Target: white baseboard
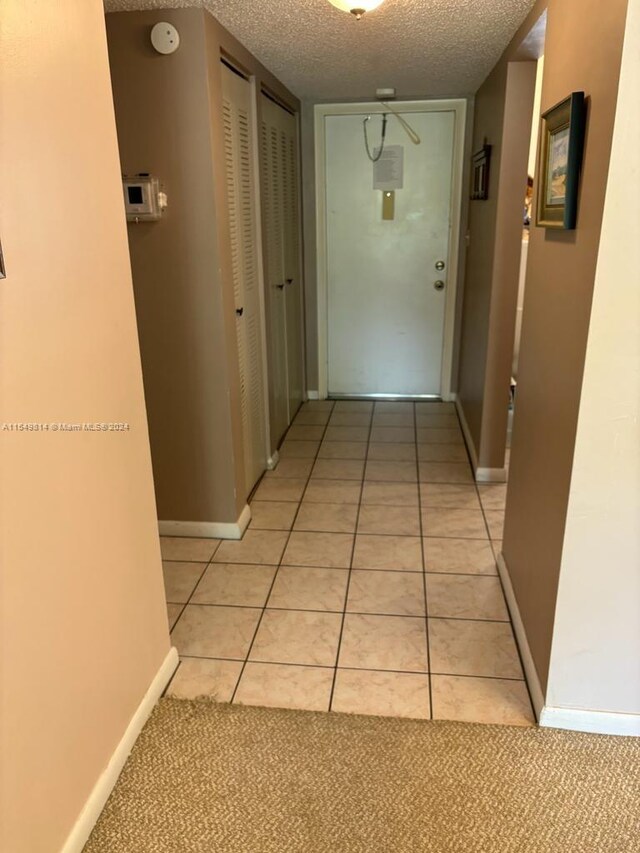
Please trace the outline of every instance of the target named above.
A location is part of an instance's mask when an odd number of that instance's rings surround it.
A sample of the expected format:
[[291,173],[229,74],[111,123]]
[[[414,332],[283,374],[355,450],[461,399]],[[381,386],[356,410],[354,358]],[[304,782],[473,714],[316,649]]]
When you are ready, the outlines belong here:
[[640,737],[640,714],[631,714],[588,710],[577,708],[570,708],[546,706],[542,710],[540,717],[540,725],[546,727],[579,731],[597,734]]
[[267,461],[267,470],[274,470],[277,466],[280,460],[280,455],[277,449],[269,458]]
[[513,627],[523,664],[525,676],[536,716],[542,725],[541,717],[544,707],[544,696],[533,658],[530,649],[523,622],[520,613],[507,566],[501,552],[497,556],[497,565]]
[[320,400],[319,391],[315,390],[308,390],[307,393],[307,400]]
[[506,468],[476,468],[475,473],[475,478],[478,483],[503,483],[507,482],[508,473]]
[[171,536],[226,539],[237,540],[241,539],[251,519],[251,512],[249,506],[245,505],[236,523],[208,522],[173,521],[158,521],[159,532],[161,536]]
[[507,468],[483,468],[479,467],[477,452],[464,412],[462,405],[456,393],[454,400],[461,425],[466,445],[470,455],[476,481],[480,483],[502,483],[507,482]]
[[454,401],[461,425],[465,441],[471,460],[474,472],[476,472],[478,468],[478,460],[477,453],[470,430],[468,426],[462,405],[457,394],[455,394]]
[[556,707],[544,705],[544,697],[515,596],[508,569],[503,554],[499,553],[497,557],[497,564],[514,630],[522,659],[526,678],[533,704],[535,713],[541,727],[547,727],[605,735],[640,736],[640,714],[631,714],[597,711],[579,708]]
[[165,658],[128,725],[124,734],[95,785],[62,849],[61,853],[81,853],[117,781],[127,759],[142,729],[178,665],[179,661],[177,650],[172,646]]

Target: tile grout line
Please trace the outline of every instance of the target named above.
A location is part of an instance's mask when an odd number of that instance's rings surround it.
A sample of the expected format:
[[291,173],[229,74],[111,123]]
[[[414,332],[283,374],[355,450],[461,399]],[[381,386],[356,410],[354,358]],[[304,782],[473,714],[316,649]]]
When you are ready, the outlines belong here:
[[[498,576],[497,572],[492,574],[476,572],[444,571],[410,569],[368,568],[353,567],[353,571],[386,573],[391,575],[404,574],[432,574],[440,576],[490,578],[494,579]],[[321,565],[304,565],[289,563],[281,563],[282,568],[319,569],[327,571],[348,571],[348,567],[341,567]],[[235,566],[271,569],[278,568],[279,564],[271,563],[239,563],[229,562],[227,563],[212,563],[210,567]],[[231,605],[221,602],[210,601],[199,603],[217,606],[239,606],[256,607],[256,605]],[[166,603],[182,607],[185,603],[166,599]],[[457,540],[466,542],[473,541],[487,544],[487,540]],[[417,536],[411,537],[397,537],[417,539]],[[346,532],[338,535],[351,535]]]
[[[525,683],[525,679],[506,676],[491,676],[462,673],[436,672],[436,675],[448,677],[482,679],[488,681],[507,681],[515,683]],[[369,667],[345,666],[339,668],[346,670],[357,672],[363,671],[368,672],[392,673],[421,675],[427,675],[425,671],[415,670],[389,669],[377,669]],[[261,664],[273,666],[287,666],[311,669],[321,669],[334,671],[335,667],[331,665],[292,663],[284,661],[268,661],[253,661]],[[242,663],[242,658],[209,657],[191,654],[183,657],[196,660],[206,660]]]
[[[506,603],[506,598],[502,578],[498,572],[498,578],[504,602],[507,609],[508,619],[511,635],[517,654],[523,676],[523,680],[525,684],[532,714],[534,720],[536,720],[533,699],[529,685],[524,675],[525,671],[524,664],[520,648],[516,637],[510,611]],[[497,562],[496,548],[492,539],[488,522],[478,483],[474,477],[474,482],[481,508],[482,515],[490,545],[496,566]]]
[[418,480],[418,510],[420,533],[420,551],[422,567],[422,578],[425,613],[425,633],[426,639],[427,661],[429,704],[429,719],[434,720],[433,694],[429,622],[428,600],[426,570],[425,551],[425,533],[423,521],[423,512],[422,485],[420,481],[420,462],[418,452],[417,414],[415,404],[414,403],[414,422],[416,445],[416,468]]
[[[209,567],[212,563],[214,557],[221,544],[222,540],[218,540],[214,547],[209,559],[206,563],[185,603],[182,607],[178,616],[170,629],[170,637],[177,625],[194,595],[204,576]],[[181,657],[178,649],[178,664],[170,679],[162,692],[161,699],[166,695],[181,667]],[[166,591],[165,596],[166,599]]]
[[279,566],[277,566],[265,598],[265,602],[260,611],[260,615],[258,619],[250,642],[236,681],[235,687],[229,700],[229,704],[233,704],[234,700],[248,661],[250,653],[254,643],[266,609],[266,604],[271,594],[278,574]]
[[367,464],[376,405],[373,401],[370,411],[366,454],[363,467],[362,478],[360,484],[359,500],[357,506],[352,546],[349,564],[342,617],[337,646],[334,671],[329,700],[328,711],[332,711],[336,683],[344,629],[346,620],[347,610],[356,544],[358,535],[358,528],[360,516]]
[[[269,589],[267,594],[250,643],[247,650],[236,684],[228,704],[233,704],[253,648],[255,641],[266,611],[268,602],[276,582],[283,559],[294,531],[294,527],[310,480],[312,472],[318,457],[319,450],[327,430],[330,419],[335,407],[335,403],[329,412],[329,416],[324,426],[322,437],[319,442],[315,455],[312,459],[312,463],[293,518],[288,533],[280,558]],[[295,417],[286,432],[288,433],[295,422]],[[286,433],[283,442],[286,441]]]
[[[383,572],[394,574],[420,574],[424,573],[446,576],[478,577],[493,578],[497,577],[498,573],[489,574],[480,572],[440,571],[426,571],[422,569],[401,569],[397,570],[386,568],[369,568],[354,567],[354,571]],[[212,567],[219,566],[244,566],[270,568],[277,568],[281,565],[285,568],[299,568],[322,569],[328,571],[347,571],[349,567],[332,566],[309,564],[303,565],[291,563],[254,563],[226,562],[224,563],[211,563]],[[484,544],[488,544],[486,539],[460,539],[455,541],[472,542],[478,542]],[[404,536],[400,535],[392,538],[401,538],[418,539],[418,536]],[[182,602],[177,602],[166,600],[167,604],[173,604],[182,606]],[[332,535],[331,531],[320,531],[321,535],[327,534]],[[336,534],[343,536],[352,535],[344,532]],[[260,532],[287,532],[266,530]],[[376,534],[359,534],[367,536]],[[232,606],[222,604],[218,606]],[[307,533],[307,531],[295,531]],[[251,605],[238,605],[242,606],[253,606]]]
[[[283,607],[207,602],[197,602],[195,606],[250,610],[268,610],[274,612],[291,612],[329,614],[341,614],[345,610],[325,609],[310,607]],[[424,614],[416,614],[369,610],[360,610],[356,611],[348,611],[348,615],[375,616],[388,616],[394,618],[422,619]],[[498,624],[509,624],[509,619],[491,619],[479,617],[432,616],[431,619],[447,621],[468,622],[478,622]],[[409,574],[413,575],[430,574],[422,572],[404,572],[388,571],[390,575]],[[354,572],[365,572],[371,570],[355,568]],[[327,571],[350,571],[347,569],[330,569]],[[278,568],[278,567],[264,565],[263,568]],[[289,568],[286,564],[279,568]],[[472,575],[464,575],[464,577],[475,577]],[[301,568],[323,568],[321,567],[308,567]],[[485,576],[495,579],[496,576]]]
[[[452,539],[487,543],[492,541],[486,538],[463,536],[459,535],[455,536],[448,535],[428,536],[421,537],[420,534],[364,532],[360,536],[393,537],[397,537],[417,539],[419,538]],[[345,531],[305,529],[296,529],[296,533],[332,534],[349,535],[349,531]],[[419,507],[411,506],[400,506],[381,504],[370,504],[364,503],[364,507],[375,507],[379,509],[389,508],[406,510],[419,509]],[[359,506],[360,502],[356,503],[326,502],[319,502],[317,506]],[[468,510],[463,508],[445,507],[430,507],[428,508],[448,511],[475,512],[475,510]],[[270,528],[252,528],[253,530],[263,532],[287,532],[286,530]],[[406,485],[403,483],[391,483],[388,485]],[[251,565],[262,565],[259,563],[244,563]],[[196,563],[202,561],[187,561]],[[323,566],[327,568],[333,568],[330,566]],[[239,561],[237,565],[243,565]],[[357,481],[348,481],[354,483]]]
[[[453,537],[425,537],[423,521],[423,495],[422,482],[420,482],[420,461],[418,452],[417,431],[416,426],[416,453],[418,457],[417,465],[418,465],[420,521],[421,529],[421,552],[423,563],[423,577],[425,601],[427,644],[429,679],[430,719],[434,720],[432,669],[430,655],[430,645],[429,636],[430,618],[428,610],[427,576],[425,554],[425,539],[430,538],[455,538]],[[455,415],[458,422],[458,427],[461,431],[460,419],[456,411]],[[474,485],[476,485],[476,493],[480,502],[479,494],[477,490],[477,485],[474,477]],[[472,471],[471,461],[469,456],[467,463]],[[463,436],[463,445],[469,454]]]

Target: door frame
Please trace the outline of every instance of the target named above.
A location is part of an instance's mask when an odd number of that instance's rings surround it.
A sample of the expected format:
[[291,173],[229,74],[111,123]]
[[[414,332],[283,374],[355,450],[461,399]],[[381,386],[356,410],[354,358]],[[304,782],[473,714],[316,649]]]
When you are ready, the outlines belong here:
[[[462,212],[462,184],[464,168],[467,103],[465,99],[393,101],[392,106],[401,113],[441,112],[445,111],[455,113],[454,129],[449,236],[449,249],[447,261],[448,276],[446,292],[441,380],[441,397],[445,400],[453,400],[452,376],[456,302],[458,288],[460,232]],[[390,111],[380,101],[370,102],[322,104],[314,106],[316,222],[317,260],[318,372],[318,397],[324,400],[328,395],[328,285],[326,197],[325,119],[329,116],[357,115],[364,113],[379,114]]]

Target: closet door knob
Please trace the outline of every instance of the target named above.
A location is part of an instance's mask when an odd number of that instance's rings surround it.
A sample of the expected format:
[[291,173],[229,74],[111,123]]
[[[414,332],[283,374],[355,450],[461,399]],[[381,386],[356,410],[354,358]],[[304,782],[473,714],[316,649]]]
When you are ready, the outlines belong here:
[[293,284],[293,281],[295,281],[291,278],[287,279],[286,280],[286,284],[289,285]]
[[237,308],[235,314],[239,317],[243,316],[244,309],[242,306],[241,308]]
[[281,284],[276,284],[275,287],[281,290],[283,290],[285,286],[285,284],[283,283]]

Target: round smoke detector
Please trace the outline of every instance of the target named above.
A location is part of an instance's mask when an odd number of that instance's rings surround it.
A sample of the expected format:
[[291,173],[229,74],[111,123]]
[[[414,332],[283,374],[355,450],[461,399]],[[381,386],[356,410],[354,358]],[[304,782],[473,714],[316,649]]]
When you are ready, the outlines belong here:
[[162,54],[170,54],[174,52],[178,49],[180,41],[179,33],[173,25],[167,22],[159,22],[153,26],[150,36],[152,45],[156,51]]

